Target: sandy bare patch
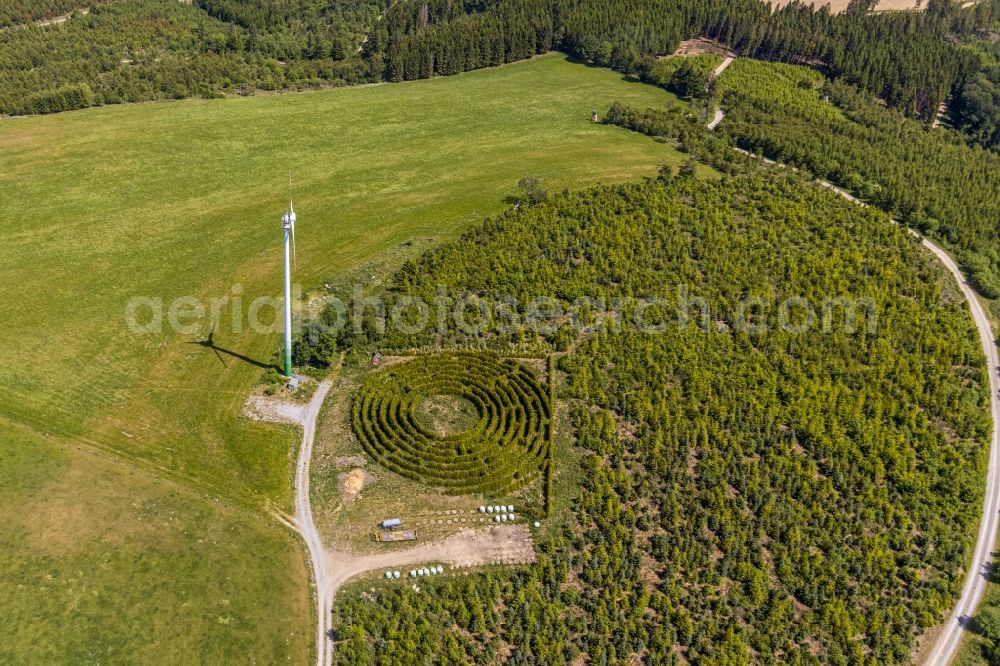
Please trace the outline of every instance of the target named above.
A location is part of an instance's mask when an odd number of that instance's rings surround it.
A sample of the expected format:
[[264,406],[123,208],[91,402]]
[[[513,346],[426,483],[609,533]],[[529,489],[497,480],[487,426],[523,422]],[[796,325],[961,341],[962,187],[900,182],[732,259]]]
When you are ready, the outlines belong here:
[[[923,10],[926,6],[927,0],[918,3],[916,0],[879,0],[874,11]],[[817,10],[825,4],[829,4],[831,8],[831,13],[839,13],[844,11],[849,4],[850,0],[815,0],[813,3]],[[772,0],[772,5],[775,9],[782,6],[789,4],[792,0]]]
[[338,488],[340,492],[342,501],[346,504],[352,502],[359,497],[364,488],[373,483],[377,480],[375,476],[362,469],[355,469],[347,473],[342,473],[338,475]]
[[285,401],[272,397],[261,395],[251,395],[244,406],[243,415],[252,420],[280,422],[298,424],[302,422],[303,405]]
[[728,47],[720,42],[702,37],[682,41],[672,56],[690,56],[708,53],[725,56],[730,53]]

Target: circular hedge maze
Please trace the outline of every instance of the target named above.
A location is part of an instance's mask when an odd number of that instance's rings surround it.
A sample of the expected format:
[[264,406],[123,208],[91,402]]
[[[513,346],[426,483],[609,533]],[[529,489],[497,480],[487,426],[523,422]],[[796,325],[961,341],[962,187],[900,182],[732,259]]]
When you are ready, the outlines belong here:
[[[529,370],[515,360],[493,354],[454,352],[431,356],[422,356],[376,373],[364,384],[354,398],[351,413],[352,428],[368,454],[385,467],[401,475],[442,489],[449,494],[503,494],[522,487],[542,471],[548,455],[551,408],[546,390]],[[430,425],[427,414],[449,409],[449,404],[465,414],[443,414]]]

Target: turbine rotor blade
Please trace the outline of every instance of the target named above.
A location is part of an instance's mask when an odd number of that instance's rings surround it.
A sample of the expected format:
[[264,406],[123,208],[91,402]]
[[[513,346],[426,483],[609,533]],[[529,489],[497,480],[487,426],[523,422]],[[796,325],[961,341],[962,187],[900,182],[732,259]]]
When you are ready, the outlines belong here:
[[290,205],[289,215],[290,221],[290,228],[293,257],[293,266],[297,268],[297,256],[295,240],[295,226],[296,218],[294,210],[294,195],[292,175],[291,171],[289,171],[289,183]]

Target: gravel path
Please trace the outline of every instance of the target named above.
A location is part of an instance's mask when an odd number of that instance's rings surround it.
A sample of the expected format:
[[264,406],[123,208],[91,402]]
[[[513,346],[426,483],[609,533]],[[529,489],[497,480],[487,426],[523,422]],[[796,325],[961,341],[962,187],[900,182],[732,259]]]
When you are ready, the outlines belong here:
[[952,258],[943,249],[924,238],[923,245],[939,259],[957,280],[970,306],[981,340],[983,350],[988,360],[991,404],[994,427],[989,462],[984,509],[979,528],[977,544],[962,593],[941,633],[928,653],[924,664],[938,666],[948,665],[956,656],[969,621],[976,611],[986,591],[1000,519],[1000,437],[998,426],[1000,419],[1000,379],[997,374],[1000,367],[996,343],[985,310]]
[[[708,90],[712,83],[718,79],[724,72],[737,58],[733,54],[727,56],[713,72],[706,87]],[[715,107],[713,119],[708,123],[707,127],[710,131],[715,129],[721,123],[725,116],[724,112],[721,108]]]
[[725,116],[724,110],[723,112],[721,108],[716,107],[714,111],[714,116],[712,120],[708,123],[707,128],[709,131],[713,130],[721,123]]
[[309,489],[309,473],[317,419],[323,403],[333,384],[333,378],[321,382],[309,403],[305,405],[274,402],[274,414],[280,414],[282,420],[297,423],[303,427],[303,439],[296,468],[295,489],[295,526],[306,544],[310,558],[316,590],[317,612],[317,666],[325,666],[331,663],[331,645],[327,637],[330,628],[333,593],[328,570],[326,553],[313,519]]

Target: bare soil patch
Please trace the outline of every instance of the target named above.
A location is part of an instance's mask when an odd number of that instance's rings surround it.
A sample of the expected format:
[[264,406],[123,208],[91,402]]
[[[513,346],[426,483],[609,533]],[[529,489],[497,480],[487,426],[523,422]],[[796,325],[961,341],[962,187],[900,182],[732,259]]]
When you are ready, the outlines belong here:
[[491,564],[530,564],[536,561],[532,535],[526,525],[503,525],[484,528],[466,528],[443,540],[425,543],[412,547],[406,547],[402,544],[384,544],[384,552],[358,557],[345,552],[327,551],[327,567],[332,572],[335,588],[354,577],[370,571],[438,562],[457,568],[473,567]]
[[730,51],[727,46],[718,41],[700,37],[683,41],[679,44],[678,49],[670,56],[691,56],[708,53],[723,56],[728,55]]
[[376,482],[377,478],[371,474],[362,469],[358,468],[346,473],[342,473],[338,475],[338,488],[340,491],[342,503],[350,503],[359,498],[364,488]]
[[[927,0],[918,3],[916,0],[880,0],[873,11],[890,11],[921,10],[926,7]],[[849,4],[849,0],[817,0],[813,3],[817,9],[825,4],[829,4],[832,13],[839,13],[844,11]],[[773,0],[772,4],[775,9],[788,4],[792,1],[790,0]]]
[[243,415],[252,420],[291,423],[300,423],[301,405],[280,401],[264,395],[251,395],[244,406]]

